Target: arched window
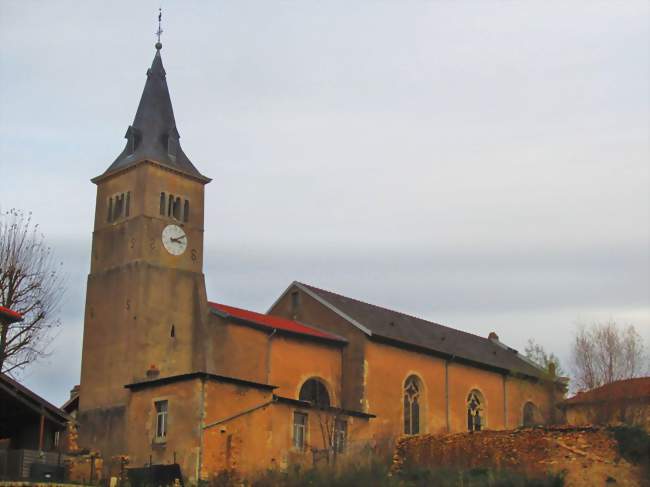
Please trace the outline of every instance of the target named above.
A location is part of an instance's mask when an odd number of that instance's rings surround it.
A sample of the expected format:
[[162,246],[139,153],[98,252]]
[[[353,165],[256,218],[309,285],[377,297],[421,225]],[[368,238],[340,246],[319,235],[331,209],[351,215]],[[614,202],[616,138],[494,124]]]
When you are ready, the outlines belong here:
[[471,431],[479,431],[485,427],[485,402],[481,393],[477,390],[472,390],[467,399],[467,408],[468,430]]
[[311,402],[313,404],[320,407],[330,407],[330,400],[329,395],[325,386],[319,379],[308,379],[303,385],[300,390],[299,397],[300,400]]
[[183,217],[183,221],[188,223],[189,219],[190,207],[189,200],[185,199],[184,202]]
[[416,435],[420,433],[420,410],[423,387],[418,377],[413,375],[408,377],[405,383],[403,392],[404,394],[404,433],[408,435]]
[[160,196],[160,215],[165,215],[166,201],[165,193],[161,191]]
[[530,427],[540,423],[538,422],[539,414],[538,409],[533,402],[529,401],[525,403],[523,410],[523,427]]

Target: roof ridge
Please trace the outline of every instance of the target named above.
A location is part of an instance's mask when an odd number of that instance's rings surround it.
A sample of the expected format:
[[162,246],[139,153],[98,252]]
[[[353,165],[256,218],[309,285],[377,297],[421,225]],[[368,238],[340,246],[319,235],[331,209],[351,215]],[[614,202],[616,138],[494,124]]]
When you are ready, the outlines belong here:
[[[365,305],[370,306],[403,316],[421,321],[431,325],[442,327],[453,331],[484,340],[487,342],[492,343],[492,341],[485,337],[449,326],[406,313],[382,306],[378,305],[354,298],[335,292],[324,289],[298,281],[295,281],[296,283],[316,291],[321,291],[341,297]],[[519,355],[518,351],[509,347],[508,348],[514,351]]]

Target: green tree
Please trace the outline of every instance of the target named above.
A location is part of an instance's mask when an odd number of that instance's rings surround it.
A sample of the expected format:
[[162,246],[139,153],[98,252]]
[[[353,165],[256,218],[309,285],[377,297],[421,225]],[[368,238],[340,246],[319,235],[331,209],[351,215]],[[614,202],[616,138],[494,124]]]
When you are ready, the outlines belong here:
[[549,373],[551,373],[551,364],[553,364],[555,368],[555,375],[561,377],[565,376],[565,372],[561,366],[559,358],[553,353],[547,353],[543,347],[537,343],[532,338],[529,339],[524,351],[527,358],[538,365]]

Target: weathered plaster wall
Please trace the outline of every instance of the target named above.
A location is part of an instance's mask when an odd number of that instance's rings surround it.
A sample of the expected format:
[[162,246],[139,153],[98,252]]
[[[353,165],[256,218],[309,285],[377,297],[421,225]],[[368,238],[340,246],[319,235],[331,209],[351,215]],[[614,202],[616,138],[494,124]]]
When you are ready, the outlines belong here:
[[[175,455],[183,473],[191,481],[196,481],[199,462],[202,384],[202,380],[194,379],[132,391],[128,405],[126,434],[127,446],[125,453],[130,456],[130,467],[142,467],[151,460],[155,464],[172,464]],[[155,401],[168,400],[168,430],[165,443],[154,442],[156,419]]]
[[299,389],[305,381],[311,378],[319,378],[324,382],[328,390],[332,405],[341,405],[341,384],[342,352],[339,346],[303,339],[276,335],[270,340],[271,360],[269,383],[279,386],[275,393],[281,396],[298,399]]
[[625,399],[582,404],[571,404],[566,407],[566,419],[568,424],[575,425],[587,425],[598,424],[603,425],[620,423],[637,426],[643,428],[650,433],[650,398],[645,400],[641,399]]
[[[344,408],[361,411],[365,411],[364,394],[364,360],[366,339],[364,333],[305,293],[293,287],[269,310],[269,314],[295,319],[306,324],[315,326],[344,337],[348,340],[348,344],[342,352],[341,391],[341,402]],[[298,313],[294,315],[291,300],[291,291],[297,291],[299,295],[299,304]]]
[[366,348],[365,371],[365,383],[367,410],[378,417],[371,421],[371,435],[377,438],[395,437],[403,434],[404,416],[403,393],[405,380],[411,375],[415,375],[422,381],[424,388],[422,395],[420,428],[422,433],[446,431],[444,369],[444,361],[437,358],[375,342],[368,342]]

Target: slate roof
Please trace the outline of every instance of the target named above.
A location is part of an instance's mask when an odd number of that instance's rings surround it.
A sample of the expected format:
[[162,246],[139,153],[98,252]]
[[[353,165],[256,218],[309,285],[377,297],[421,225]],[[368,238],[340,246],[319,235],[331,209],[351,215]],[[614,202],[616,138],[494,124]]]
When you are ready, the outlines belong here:
[[147,78],[137,111],[132,125],[128,127],[125,137],[128,141],[123,151],[102,175],[93,179],[94,182],[110,174],[114,173],[143,161],[148,160],[188,175],[207,183],[210,179],[202,175],[192,163],[181,148],[179,140],[180,136],[176,126],[173,110],[160,51],[162,44],[156,44],[156,52],[151,67],[147,72]]
[[523,357],[515,350],[502,343],[402,313],[364,302],[296,281],[295,285],[322,302],[327,304],[365,332],[369,337],[427,350],[447,357],[486,365],[493,368],[524,374],[532,377],[549,379],[548,374],[542,369]]
[[644,399],[650,402],[650,377],[642,377],[616,381],[584,392],[580,392],[570,398],[563,401],[562,406],[567,406],[600,402],[636,399]]
[[208,302],[209,307],[219,315],[223,317],[236,319],[251,324],[271,330],[275,329],[280,332],[301,335],[313,338],[336,342],[340,344],[347,343],[346,339],[337,335],[321,330],[312,326],[308,326],[298,322],[284,318],[255,312],[222,304],[213,302]]

